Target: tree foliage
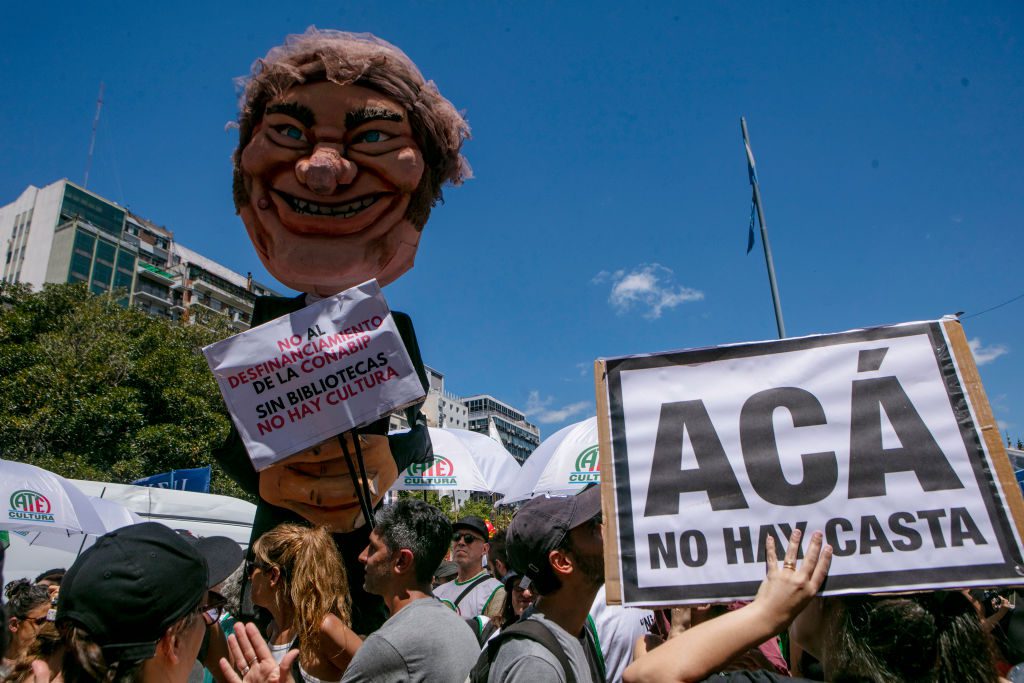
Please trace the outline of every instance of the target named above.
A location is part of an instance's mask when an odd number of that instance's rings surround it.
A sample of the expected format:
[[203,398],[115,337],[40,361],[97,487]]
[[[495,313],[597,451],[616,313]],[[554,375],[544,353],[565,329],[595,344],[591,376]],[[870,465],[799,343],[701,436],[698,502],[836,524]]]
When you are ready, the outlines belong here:
[[247,498],[220,470],[210,453],[227,436],[230,422],[214,379],[201,353],[201,347],[230,335],[226,322],[205,319],[202,325],[190,325],[154,318],[140,311],[121,307],[113,295],[91,295],[83,285],[47,285],[37,293],[22,285],[0,284],[0,451],[4,458],[30,463],[72,478],[128,483],[142,477],[174,469],[213,465],[212,491]]
[[490,521],[495,528],[501,530],[507,529],[511,521],[514,510],[509,506],[496,506],[484,495],[475,495],[455,509],[453,498],[447,495],[443,496],[433,491],[423,492],[401,491],[398,498],[413,498],[423,500],[438,508],[453,522],[460,518],[468,516],[477,516]]

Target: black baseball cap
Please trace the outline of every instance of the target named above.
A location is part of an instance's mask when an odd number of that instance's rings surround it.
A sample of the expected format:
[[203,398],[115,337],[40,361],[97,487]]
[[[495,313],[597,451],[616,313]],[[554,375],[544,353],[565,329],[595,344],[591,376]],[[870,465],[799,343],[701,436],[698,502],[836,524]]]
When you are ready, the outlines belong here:
[[45,571],[38,575],[33,582],[33,583],[37,584],[44,580],[49,581],[58,585],[60,584],[66,572],[66,568],[53,568]]
[[600,486],[593,486],[574,496],[540,496],[529,501],[518,512],[509,526],[506,538],[506,550],[511,567],[534,580],[548,569],[549,563],[548,556],[551,551],[561,546],[571,530],[597,517],[601,512]]
[[124,527],[102,536],[76,560],[65,575],[58,600],[57,621],[68,620],[84,628],[101,648],[108,665],[120,661],[140,661],[154,656],[157,643],[169,627],[198,608],[210,586],[207,553],[212,546],[191,543],[166,526],[152,521]]
[[489,533],[485,521],[481,518],[477,516],[466,516],[455,522],[452,526],[453,532],[461,528],[468,529],[477,533],[482,536],[485,541],[489,541]]
[[214,536],[197,538],[193,536],[183,536],[188,542],[192,544],[207,561],[209,574],[208,584],[211,588],[221,583],[237,570],[244,560],[244,554],[241,547],[236,541],[224,536]]

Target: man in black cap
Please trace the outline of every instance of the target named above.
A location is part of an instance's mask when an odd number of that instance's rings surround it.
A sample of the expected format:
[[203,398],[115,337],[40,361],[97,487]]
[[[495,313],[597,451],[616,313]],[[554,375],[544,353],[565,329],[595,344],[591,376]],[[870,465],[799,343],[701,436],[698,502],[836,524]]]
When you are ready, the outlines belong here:
[[455,580],[438,586],[434,591],[435,596],[451,605],[456,612],[466,618],[484,615],[491,617],[501,614],[504,606],[505,592],[501,582],[489,575],[485,569],[485,556],[489,550],[489,531],[484,520],[476,516],[468,516],[460,519],[453,525],[452,560],[458,567],[458,574]]
[[[122,680],[132,679],[142,682],[184,683],[188,678],[208,624],[218,619],[221,604],[210,591],[210,563],[216,562],[217,544],[190,543],[169,528],[151,521],[126,527],[102,536],[76,560],[63,579],[57,610],[57,623],[67,629],[63,676],[68,681],[104,680],[113,675]],[[95,649],[102,654],[97,661]]]
[[491,661],[488,681],[499,683],[525,681],[569,681],[569,671],[578,683],[604,681],[605,675],[591,631],[585,627],[588,612],[604,580],[603,537],[600,490],[595,486],[575,496],[542,496],[529,501],[513,519],[506,537],[506,551],[512,568],[530,578],[532,591],[541,594],[538,602],[522,614],[520,621],[537,621],[555,637],[546,644],[532,637],[513,637],[504,639],[489,654]]

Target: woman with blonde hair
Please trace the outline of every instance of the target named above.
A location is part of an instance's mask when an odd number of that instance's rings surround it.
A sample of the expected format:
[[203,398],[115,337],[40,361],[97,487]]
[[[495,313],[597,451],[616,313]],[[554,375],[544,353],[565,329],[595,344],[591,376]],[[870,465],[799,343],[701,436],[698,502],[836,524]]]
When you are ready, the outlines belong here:
[[340,557],[330,534],[324,527],[311,528],[294,524],[282,524],[262,535],[253,546],[254,559],[249,567],[253,603],[268,610],[273,617],[269,640],[271,653],[279,663],[293,646],[299,649],[298,672],[307,683],[338,682],[362,641],[351,629],[348,579]]

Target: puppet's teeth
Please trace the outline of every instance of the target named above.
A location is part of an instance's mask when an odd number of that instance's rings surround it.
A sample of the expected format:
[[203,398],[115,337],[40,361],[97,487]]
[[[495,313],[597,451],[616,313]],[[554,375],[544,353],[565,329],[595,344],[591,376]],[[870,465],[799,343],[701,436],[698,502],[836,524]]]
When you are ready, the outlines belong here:
[[294,211],[311,215],[327,216],[349,218],[375,203],[379,197],[371,196],[346,204],[338,206],[332,206],[320,204],[292,197],[288,199]]

